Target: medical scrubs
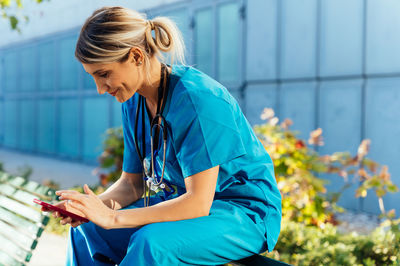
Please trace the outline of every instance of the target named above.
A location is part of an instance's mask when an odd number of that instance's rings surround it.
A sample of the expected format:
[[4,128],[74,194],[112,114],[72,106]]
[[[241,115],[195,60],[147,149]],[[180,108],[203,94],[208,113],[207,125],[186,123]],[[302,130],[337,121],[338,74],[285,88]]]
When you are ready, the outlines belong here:
[[[155,223],[136,228],[105,230],[90,222],[75,228],[71,228],[67,259],[67,265],[108,265],[112,264],[129,265],[216,265],[239,259],[267,250],[272,251],[279,237],[281,218],[281,196],[278,190],[274,175],[273,163],[243,114],[237,102],[223,86],[208,76],[192,67],[173,65],[167,98],[163,115],[167,123],[167,149],[164,179],[177,188],[177,193],[163,199],[163,192],[151,196],[150,205],[185,194],[185,178],[218,165],[220,165],[214,200],[208,216],[178,221]],[[123,170],[130,173],[142,173],[142,165],[135,149],[134,138],[135,116],[139,94],[135,94],[132,98],[122,104],[124,139],[124,153]],[[147,113],[144,117],[146,140],[146,159],[150,158],[150,119]],[[158,152],[155,157],[155,169],[160,176],[162,167],[162,152]],[[142,151],[142,119],[140,114],[138,124],[139,147]],[[143,199],[140,199],[124,209],[143,207]]]

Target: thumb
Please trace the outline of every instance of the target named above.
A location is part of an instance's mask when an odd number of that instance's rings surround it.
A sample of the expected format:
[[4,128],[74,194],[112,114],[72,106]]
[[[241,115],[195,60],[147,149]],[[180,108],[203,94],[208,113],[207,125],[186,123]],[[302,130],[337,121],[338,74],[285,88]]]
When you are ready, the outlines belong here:
[[83,188],[84,188],[84,192],[89,195],[95,195],[95,193],[91,190],[87,184],[85,184]]

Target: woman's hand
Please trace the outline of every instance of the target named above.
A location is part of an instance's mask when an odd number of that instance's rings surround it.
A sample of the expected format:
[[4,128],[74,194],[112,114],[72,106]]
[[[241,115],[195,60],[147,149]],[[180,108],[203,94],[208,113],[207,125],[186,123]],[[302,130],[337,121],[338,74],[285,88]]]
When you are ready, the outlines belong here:
[[[62,218],[60,222],[63,225],[69,224],[73,227],[76,227],[84,223],[86,223],[85,222],[73,220],[71,217],[67,217],[63,215],[56,211],[54,212],[52,212],[52,216],[56,218]],[[55,206],[73,213],[83,217],[85,217],[85,215],[81,212],[76,210],[72,210],[68,203],[68,201],[62,201],[55,204],[52,204]],[[46,208],[42,206],[42,211],[51,211]]]
[[73,212],[77,214],[79,213],[84,214],[80,216],[85,217],[94,223],[101,227],[105,229],[111,229],[114,223],[115,211],[104,204],[102,200],[85,184],[84,189],[85,194],[80,193],[76,191],[68,190],[61,190],[56,192],[56,195],[59,195],[60,200],[70,200],[68,203],[68,207]]

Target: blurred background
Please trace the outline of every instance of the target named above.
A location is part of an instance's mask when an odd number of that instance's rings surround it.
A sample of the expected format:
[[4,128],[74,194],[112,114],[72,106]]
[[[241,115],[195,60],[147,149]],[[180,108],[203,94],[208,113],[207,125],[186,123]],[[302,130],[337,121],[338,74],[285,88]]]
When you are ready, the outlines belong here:
[[[50,0],[39,4],[34,1],[23,1],[23,9],[11,8],[20,17],[17,30],[12,30],[7,19],[2,19],[0,26],[0,158],[6,169],[26,164],[33,167],[32,179],[52,178],[65,188],[76,184],[95,183],[99,180],[91,173],[98,163],[96,159],[102,151],[101,143],[103,134],[107,128],[121,126],[120,104],[111,97],[97,95],[95,84],[74,57],[75,43],[84,20],[97,8],[108,5],[121,5],[146,13],[149,18],[162,14],[174,19],[183,33],[187,48],[187,62],[224,84],[240,103],[243,111],[252,125],[261,123],[260,114],[265,107],[273,108],[280,119],[291,118],[294,122],[293,129],[299,130],[300,136],[306,138],[310,131],[320,127],[323,131],[325,145],[317,148],[321,154],[343,151],[355,152],[362,139],[371,139],[371,158],[389,166],[394,183],[400,183],[400,123],[400,33],[400,0],[332,0],[328,1],[306,0],[201,0],[175,1],[171,0],[131,1],[104,1],[88,0],[84,2],[76,0],[64,1]],[[346,208],[374,213],[379,213],[376,197],[370,192],[366,198],[354,199],[354,190],[349,189],[339,202]],[[385,196],[385,207],[399,211],[399,197],[398,193]],[[333,179],[327,189],[334,189],[340,185],[340,179]],[[30,18],[28,22],[21,18],[26,15]]]

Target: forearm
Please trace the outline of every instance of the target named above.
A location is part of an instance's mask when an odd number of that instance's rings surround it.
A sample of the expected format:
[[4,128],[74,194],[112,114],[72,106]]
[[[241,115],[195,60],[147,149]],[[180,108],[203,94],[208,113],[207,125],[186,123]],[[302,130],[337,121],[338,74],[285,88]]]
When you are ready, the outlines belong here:
[[106,205],[111,209],[118,210],[136,201],[142,197],[143,193],[143,187],[141,183],[135,184],[131,180],[122,174],[120,178],[111,186],[104,192],[98,196],[104,203]]
[[210,206],[200,201],[191,194],[186,193],[174,199],[164,201],[152,206],[126,210],[120,210],[115,212],[115,217],[113,223],[112,228],[124,228],[137,227],[151,223],[182,220],[195,218],[208,215],[209,213]]

